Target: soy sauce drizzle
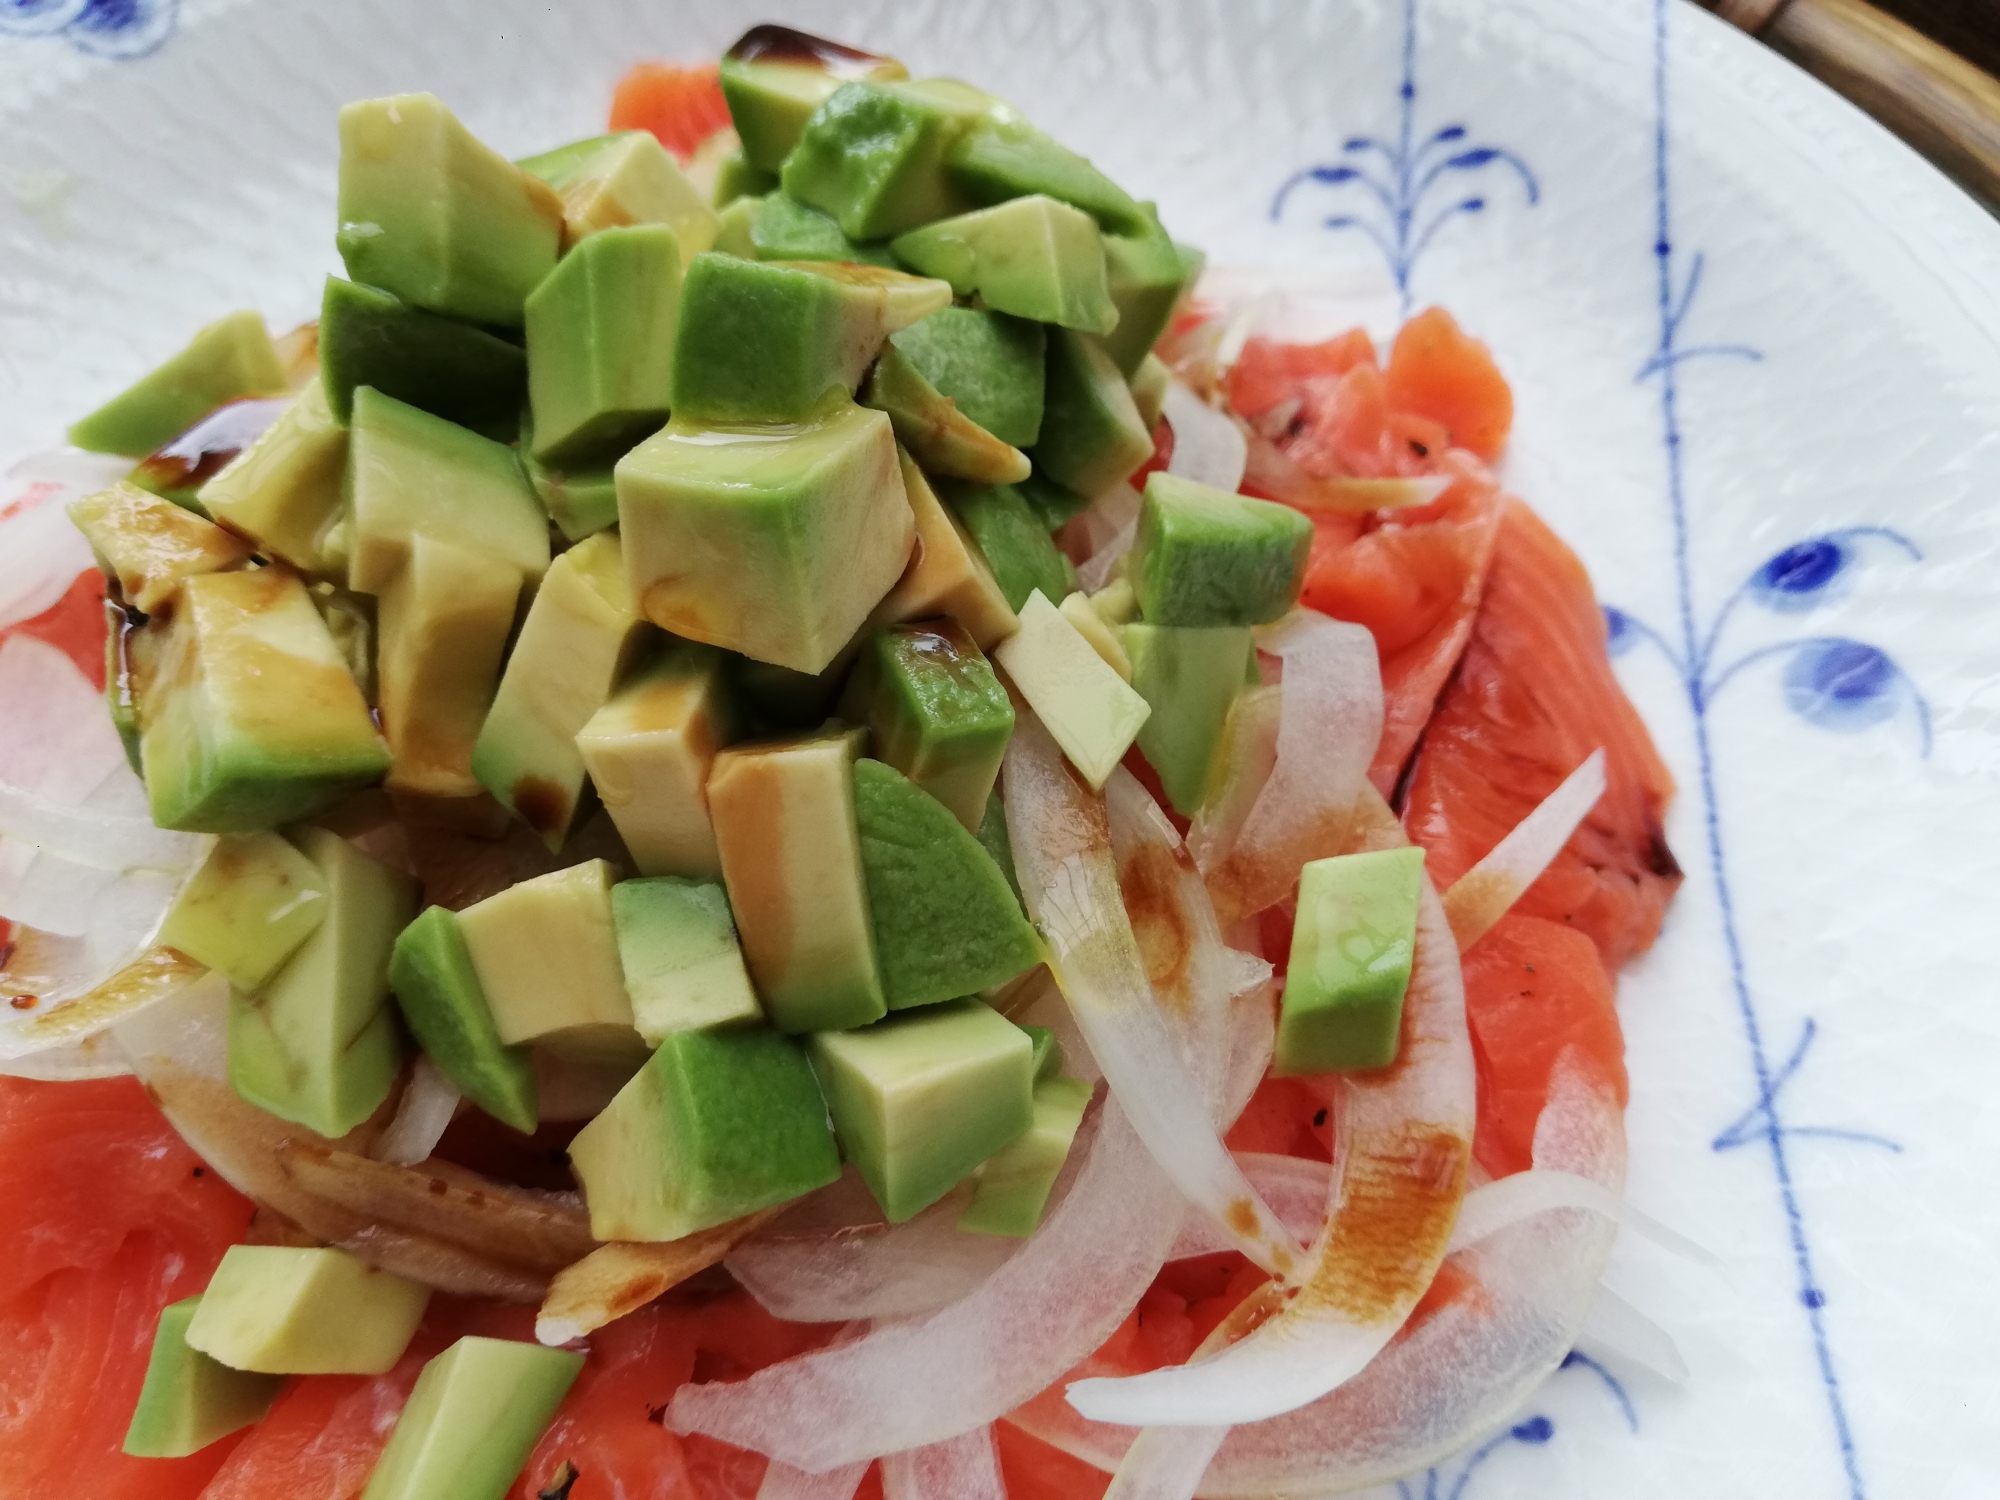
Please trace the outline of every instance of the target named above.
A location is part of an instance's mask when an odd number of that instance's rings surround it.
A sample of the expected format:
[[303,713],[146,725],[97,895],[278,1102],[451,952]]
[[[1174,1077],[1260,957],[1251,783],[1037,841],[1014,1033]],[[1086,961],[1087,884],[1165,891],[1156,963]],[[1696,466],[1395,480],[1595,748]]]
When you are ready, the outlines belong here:
[[738,62],[761,62],[813,68],[845,81],[866,79],[874,76],[875,70],[891,59],[784,26],[766,23],[751,28],[730,48],[726,56]]
[[142,461],[133,470],[134,480],[157,492],[191,491],[198,488],[259,437],[277,418],[289,402],[284,399],[251,399],[227,403]]

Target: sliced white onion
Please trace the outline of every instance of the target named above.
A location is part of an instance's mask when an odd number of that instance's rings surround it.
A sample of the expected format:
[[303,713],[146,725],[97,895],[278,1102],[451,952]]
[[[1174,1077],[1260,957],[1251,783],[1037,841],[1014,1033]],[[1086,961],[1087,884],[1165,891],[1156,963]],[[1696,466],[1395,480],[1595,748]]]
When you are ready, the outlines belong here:
[[146,952],[93,989],[76,996],[52,1000],[36,995],[29,1006],[9,1005],[0,1014],[0,1057],[18,1057],[70,1048],[160,1004],[206,977],[206,968],[171,949],[156,948]]
[[[1299,1239],[1309,1241],[1316,1237],[1326,1215],[1332,1166],[1326,1162],[1269,1153],[1238,1153],[1237,1160],[1262,1197]],[[1233,1244],[1215,1228],[1206,1216],[1190,1212],[1168,1258],[1178,1260],[1234,1249]]]
[[1226,1133],[1240,1118],[1267,1072],[1274,1051],[1277,1017],[1276,999],[1266,963],[1267,976],[1263,983],[1237,995],[1233,1001],[1229,1067],[1224,1084],[1224,1105],[1217,1125]]
[[1286,502],[1304,511],[1359,515],[1430,505],[1456,482],[1452,474],[1404,477],[1376,478],[1325,478],[1307,475],[1309,482],[1284,495]]
[[1103,1075],[1052,973],[1045,966],[1040,970],[1033,994],[1008,1013],[1019,1024],[1044,1026],[1054,1031],[1064,1057],[1063,1072],[1095,1084]]
[[1078,566],[1079,584],[1086,593],[1095,594],[1110,582],[1113,572],[1129,551],[1136,534],[1141,497],[1131,485],[1121,483],[1099,497],[1071,523],[1084,541],[1086,560]]
[[125,765],[124,752],[99,693],[65,653],[37,638],[16,635],[0,643],[0,703],[6,706],[6,733],[0,737],[0,782],[37,794],[62,807],[74,807],[102,786],[117,768]]
[[1243,434],[1229,417],[1210,406],[1177,378],[1169,383],[1161,410],[1173,433],[1174,444],[1168,463],[1168,473],[1234,493],[1241,483],[1247,459],[1247,444]]
[[168,1064],[209,1080],[227,1082],[227,1011],[231,986],[221,973],[213,972],[167,997],[159,1004],[118,1021],[112,1032],[143,1080],[152,1064]]
[[1117,1467],[1103,1500],[1194,1500],[1203,1475],[1230,1431],[1227,1426],[1199,1427],[1154,1427],[1139,1432]]
[[1586,1209],[1614,1222],[1621,1220],[1626,1209],[1621,1195],[1579,1174],[1542,1168],[1534,1168],[1489,1182],[1466,1195],[1449,1247],[1454,1254],[1506,1228],[1544,1212],[1564,1208]]
[[0,477],[0,628],[31,619],[54,606],[79,576],[96,568],[89,544],[66,515],[66,504],[115,484],[132,467],[129,459],[67,449],[25,458]]
[[990,1424],[936,1444],[883,1456],[882,1475],[885,1500],[1006,1500],[1006,1493]]
[[41,794],[0,781],[0,833],[78,865],[113,872],[129,869],[179,870],[186,867],[207,843],[201,836],[159,829],[149,817],[110,814],[79,807],[67,807]]
[[1446,912],[1461,950],[1468,949],[1496,924],[1550,865],[1603,794],[1606,786],[1606,752],[1600,747],[1583,762],[1484,857],[1454,883],[1444,897]]
[[376,1159],[395,1165],[413,1166],[430,1158],[462,1103],[461,1093],[425,1054],[420,1053],[410,1072],[392,1119],[372,1151]]
[[1673,1337],[1665,1328],[1608,1287],[1601,1286],[1579,1331],[1579,1342],[1603,1350],[1616,1359],[1628,1360],[1674,1384],[1685,1384],[1691,1373]]
[[13,1056],[0,1056],[0,1075],[54,1082],[64,1082],[130,1075],[133,1071],[131,1063],[113,1036],[107,1031],[90,1035],[75,1043]]
[[865,1463],[855,1463],[825,1473],[813,1474],[773,1461],[768,1467],[757,1492],[757,1500],[852,1500],[869,1466]]

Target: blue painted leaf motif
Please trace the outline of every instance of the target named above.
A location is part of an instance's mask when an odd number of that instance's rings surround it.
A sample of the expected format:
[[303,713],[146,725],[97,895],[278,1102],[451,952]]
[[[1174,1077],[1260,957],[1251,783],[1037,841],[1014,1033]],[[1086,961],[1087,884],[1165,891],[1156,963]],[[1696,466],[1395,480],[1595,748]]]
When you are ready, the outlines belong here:
[[1607,632],[1607,647],[1609,654],[1615,657],[1624,655],[1640,643],[1643,638],[1642,632],[1636,622],[1623,611],[1611,606],[1602,606]]
[[1327,185],[1335,185],[1353,180],[1360,175],[1355,169],[1343,166],[1322,166],[1311,169],[1309,175],[1312,180]]
[[58,33],[76,21],[87,8],[90,0],[0,0],[0,35],[23,36],[44,36]]
[[1891,658],[1877,647],[1851,639],[1831,638],[1806,642],[1796,649],[1786,667],[1783,680],[1787,704],[1793,712],[1815,726],[1842,733],[1857,733],[1894,717],[1907,693],[1901,672]]
[[1445,165],[1453,169],[1464,170],[1476,169],[1499,159],[1502,153],[1493,148],[1475,148],[1449,158]]
[[65,33],[77,48],[89,54],[126,61],[145,56],[158,49],[174,31],[178,18],[179,0],[91,0]]
[[1554,1433],[1554,1424],[1548,1417],[1538,1415],[1512,1427],[1509,1432],[1515,1440],[1527,1444],[1539,1445],[1549,1442]]
[[1785,613],[1803,612],[1831,600],[1854,558],[1850,549],[1834,536],[1819,536],[1796,543],[1771,556],[1752,577],[1750,586],[1753,597],[1766,608]]

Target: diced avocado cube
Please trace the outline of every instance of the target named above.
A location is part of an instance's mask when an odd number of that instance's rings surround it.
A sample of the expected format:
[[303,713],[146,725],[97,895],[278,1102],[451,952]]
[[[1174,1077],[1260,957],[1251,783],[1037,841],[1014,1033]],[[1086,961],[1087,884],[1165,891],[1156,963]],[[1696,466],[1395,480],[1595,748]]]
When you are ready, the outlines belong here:
[[323,571],[322,541],[339,516],[348,450],[348,428],[332,414],[323,382],[314,380],[300,392],[272,426],[204,485],[197,496],[203,509],[220,524],[252,541],[261,552],[305,572]]
[[1029,1036],[1033,1049],[1034,1081],[1037,1086],[1058,1076],[1063,1066],[1064,1054],[1061,1043],[1052,1027],[1024,1025],[1020,1028]]
[[338,113],[341,142],[337,245],[352,280],[385,289],[417,307],[474,322],[519,327],[525,298],[557,262],[564,226],[563,203],[547,183],[503,158],[474,137],[436,97],[426,94],[409,94],[349,103]]
[[674,1032],[761,1021],[763,1013],[749,979],[726,893],[720,882],[662,877],[621,882],[613,888],[613,910],[620,956],[637,1027],[649,1044],[655,1045]]
[[874,758],[895,768],[946,807],[968,832],[978,828],[1014,726],[1014,709],[986,659],[958,623],[946,618],[889,627],[874,633],[864,645],[840,706],[843,718],[868,728]]
[[1031,195],[1047,195],[1088,213],[1107,232],[1130,233],[1145,224],[1143,208],[1092,164],[1017,115],[997,113],[977,122],[957,141],[946,159],[949,173],[962,190],[978,203],[993,204]]
[[1157,774],[1170,803],[1176,811],[1191,818],[1199,805],[1221,743],[1228,711],[1245,680],[1245,663],[1254,657],[1248,626],[1183,627],[1140,623],[1123,626],[1123,645],[1131,664],[1131,684],[1154,710],[1136,738],[1140,750]]
[[185,348],[123,392],[69,428],[66,440],[77,448],[141,459],[162,447],[223,404],[244,397],[276,397],[288,393],[285,374],[260,313],[241,310],[202,328]]
[[1039,323],[984,309],[950,306],[892,335],[890,341],[942,395],[952,400],[967,417],[1004,442],[1022,449],[1034,445],[1042,422],[1045,380],[1046,334]]
[[1035,472],[1026,480],[1019,482],[1015,487],[1047,530],[1052,534],[1090,505],[1091,499],[1068,489]]
[[1077,1079],[1052,1077],[1038,1080],[1033,1093],[1033,1121],[1029,1129],[986,1161],[976,1181],[971,1201],[956,1223],[961,1232],[1027,1238],[1039,1227],[1050,1194],[1064,1164],[1092,1096],[1092,1086]]
[[584,1364],[584,1354],[521,1341],[465,1336],[425,1364],[360,1500],[504,1500]]
[[107,710],[134,775],[143,775],[139,710],[141,672],[136,669],[134,643],[146,643],[156,654],[160,637],[157,631],[132,623],[122,605],[107,597],[102,602],[105,627],[105,654],[104,695]]
[[598,1237],[607,1240],[669,1241],[796,1198],[838,1178],[839,1158],[818,1086],[803,1046],[766,1026],[671,1033],[611,1104],[576,1136],[568,1150]]
[[1174,243],[1160,227],[1150,205],[1145,205],[1147,215],[1145,231],[1137,234],[1112,234],[1104,237],[1109,292],[1119,317],[1115,328],[1105,336],[1105,347],[1127,378],[1134,376],[1171,321],[1174,311],[1192,278]]
[[1097,334],[1109,333],[1119,316],[1108,291],[1104,240],[1090,216],[1046,196],[1033,196],[930,223],[898,236],[891,245],[898,260],[923,274],[946,280],[958,296],[978,295],[986,306],[1001,312]]
[[1142,419],[1122,374],[1099,340],[1072,330],[1052,330],[1049,338],[1044,419],[1040,438],[1031,455],[1039,474],[1073,492],[1093,498],[1130,477],[1154,452],[1152,430]]
[[779,190],[779,180],[776,170],[767,171],[751,165],[741,147],[723,156],[717,166],[714,185],[710,197],[710,206],[720,214],[739,199],[764,197]]
[[1064,597],[1059,607],[1061,612],[1107,664],[1126,682],[1133,682],[1132,661],[1118,633],[1108,624],[1088,597],[1078,590]]
[[719,212],[717,237],[711,249],[716,253],[751,260],[757,259],[753,235],[756,217],[761,210],[763,198],[746,196],[735,199]]
[[1029,595],[1038,590],[1052,598],[1063,598],[1074,586],[1074,575],[1037,515],[1017,489],[1004,485],[978,486],[948,482],[939,486],[944,499],[975,541],[1012,609],[1019,613]]
[[853,393],[888,335],[950,303],[949,287],[894,271],[839,262],[763,263],[714,253],[696,257],[686,272],[673,351],[671,405],[677,420],[719,423],[797,422],[809,418],[833,391]]
[[875,611],[873,618],[888,624],[947,615],[956,621],[982,650],[988,650],[1018,628],[1015,614],[986,560],[961,521],[945,507],[924,475],[906,452],[899,452],[900,471],[915,519],[916,544],[906,570]]
[[848,238],[831,216],[795,200],[780,191],[765,196],[751,224],[750,235],[756,259],[768,261],[849,261],[895,268],[895,258],[881,245],[864,245]]
[[417,906],[415,882],[327,830],[306,827],[294,835],[327,886],[326,917],[261,991],[233,993],[228,1014],[229,1077],[238,1095],[268,1112],[329,1137],[340,1137],[370,1116],[387,1097],[402,1063],[402,1046],[388,1001],[388,965],[396,938]]
[[172,1304],[161,1310],[143,1384],[121,1451],[140,1458],[180,1458],[197,1452],[221,1438],[262,1420],[284,1383],[281,1376],[238,1371],[187,1345],[185,1333],[203,1299],[197,1295]]
[[830,213],[850,239],[882,239],[964,210],[971,205],[944,170],[944,159],[963,132],[992,108],[994,101],[960,85],[895,82],[846,82],[815,108],[781,170],[781,182],[789,196]]
[[738,715],[725,681],[726,658],[714,648],[690,642],[673,642],[619,689],[577,734],[576,742],[589,776],[640,872],[645,875],[715,876],[722,871],[707,802],[706,785],[715,755],[738,736]]
[[491,436],[506,436],[528,386],[528,362],[520,346],[465,322],[424,311],[383,290],[329,276],[324,291],[320,327],[321,382],[332,414],[343,423],[351,420],[354,392],[365,385],[444,419]]
[[461,1094],[494,1118],[525,1134],[537,1128],[537,1076],[526,1049],[503,1043],[455,913],[441,906],[431,906],[405,927],[395,941],[388,974],[400,1012],[418,1044]]
[[937,390],[892,342],[884,346],[860,398],[861,403],[888,414],[897,437],[927,473],[985,484],[1004,484],[1027,477],[1032,468],[1026,455],[978,426]]
[[1020,895],[1003,805],[996,791],[989,794],[976,836],[1005,878],[1018,903]]
[[1411,976],[1425,853],[1419,846],[1317,859],[1303,867],[1272,1071],[1281,1076],[1336,1073],[1386,1067],[1397,1059],[1404,997]]
[[241,539],[197,515],[127,482],[68,504],[68,516],[90,544],[101,570],[116,583],[125,603],[150,615],[171,606],[184,578],[238,568],[250,559],[251,549]]
[[1092,790],[1100,790],[1150,716],[1152,707],[1106,663],[1055,605],[1038,591],[1020,609],[1021,631],[995,649],[994,656]]
[[554,464],[628,447],[666,421],[681,278],[681,253],[673,231],[662,224],[601,230],[574,248],[527,299],[525,311],[534,457]]
[[320,868],[283,837],[271,831],[220,836],[195,874],[181,887],[154,940],[226,975],[238,990],[260,988],[321,924],[329,909],[328,883]]
[[579,1057],[625,1057],[642,1050],[619,960],[611,900],[614,872],[607,861],[598,859],[523,881],[458,912],[458,924],[502,1043],[511,1046],[537,1041]]
[[422,1318],[430,1297],[430,1288],[373,1267],[343,1249],[239,1244],[227,1248],[184,1333],[188,1346],[235,1370],[274,1374],[384,1374],[399,1360]]
[[1143,620],[1152,625],[1201,627],[1257,625],[1274,621],[1294,607],[1302,583],[1313,534],[1310,519],[1288,506],[1235,494],[1161,471],[1148,476],[1130,567]]
[[715,428],[676,416],[664,429],[621,459],[616,469],[621,521],[631,592],[646,618],[674,634],[813,675],[826,668],[905,569],[914,536],[914,517],[900,477],[893,433],[887,417],[837,397],[805,424],[775,430]]
[[1172,371],[1157,355],[1148,353],[1131,376],[1128,383],[1141,421],[1151,430],[1156,428],[1161,418],[1167,393],[1173,379]]
[[904,1222],[939,1199],[982,1162],[1028,1130],[1033,1122],[1033,1047],[1027,1035],[981,1002],[967,999],[903,1014],[860,1029],[816,1034],[810,1044],[812,1059],[845,1156],[854,1164],[890,1223]]
[[805,673],[738,655],[727,656],[728,689],[741,711],[745,737],[755,738],[801,734],[824,724],[832,712],[866,632],[865,628],[818,673]]
[[934,1005],[1007,982],[1041,962],[1041,946],[1005,879],[974,835],[956,822],[951,812],[889,765],[865,758],[855,766],[855,801],[861,853],[884,996],[891,1011]]
[[548,520],[509,448],[365,386],[355,393],[346,484],[348,503],[348,585],[359,591],[379,595],[406,564],[412,538],[420,532],[443,542],[503,559],[517,566],[532,586],[549,567]]
[[560,195],[564,220],[563,244],[566,251],[601,231],[631,226],[662,226],[673,232],[683,260],[711,248],[718,230],[716,214],[659,140],[648,130],[633,130],[577,142],[519,162],[520,168],[543,180]]
[[616,455],[590,459],[580,467],[553,468],[535,459],[532,452],[532,423],[524,423],[519,458],[524,472],[547,513],[569,543],[576,543],[618,524],[617,501],[614,467]]
[[208,832],[248,832],[312,816],[383,775],[391,759],[360,690],[301,581],[290,571],[274,567],[185,579],[141,703],[142,757],[153,819],[159,827]]
[[785,27],[768,23],[752,27],[729,49],[720,66],[721,87],[750,166],[775,174],[796,145],[812,112],[844,82],[859,80],[887,81],[907,78],[907,70],[894,59],[865,52]]
[[857,823],[852,769],[861,732],[838,731],[724,750],[717,756],[708,783],[708,798],[727,888],[748,968],[772,1022],[791,1033],[865,1025],[887,1010],[878,968]]

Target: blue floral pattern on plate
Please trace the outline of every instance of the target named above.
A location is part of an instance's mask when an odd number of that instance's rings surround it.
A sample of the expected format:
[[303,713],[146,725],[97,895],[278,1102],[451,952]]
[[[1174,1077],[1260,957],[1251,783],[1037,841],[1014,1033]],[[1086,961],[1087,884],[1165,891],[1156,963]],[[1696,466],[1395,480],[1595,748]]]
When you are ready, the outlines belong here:
[[130,60],[152,55],[171,37],[178,23],[180,0],[0,0],[0,37],[25,38],[59,37],[86,54],[120,60]]

